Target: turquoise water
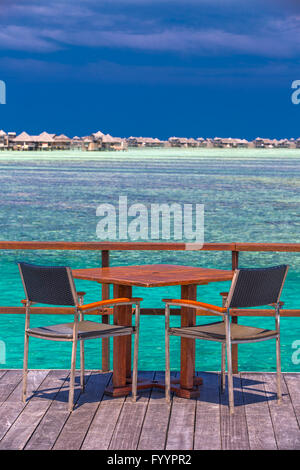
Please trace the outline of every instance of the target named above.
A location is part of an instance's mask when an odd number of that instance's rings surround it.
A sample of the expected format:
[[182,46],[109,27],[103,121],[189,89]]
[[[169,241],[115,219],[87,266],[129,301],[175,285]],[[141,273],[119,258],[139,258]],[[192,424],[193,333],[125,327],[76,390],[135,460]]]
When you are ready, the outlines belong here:
[[[210,149],[146,149],[117,153],[52,152],[48,153],[0,152],[0,186],[1,190],[0,223],[0,239],[5,240],[42,240],[95,241],[97,224],[96,207],[103,202],[117,205],[120,195],[128,196],[128,203],[196,203],[205,205],[205,242],[299,242],[300,156],[300,150]],[[35,263],[68,265],[73,268],[98,267],[101,261],[99,252],[1,251],[0,305],[19,305],[24,295],[16,264],[19,259]],[[228,269],[231,265],[231,252],[111,252],[111,265],[163,263],[180,264]],[[299,308],[300,253],[241,253],[240,267],[265,266],[288,262],[291,266],[282,296],[287,308]],[[142,370],[164,369],[164,318],[143,317],[141,323],[141,343],[139,366]],[[0,364],[2,368],[22,368],[24,317],[17,315],[0,315],[0,344],[6,349],[6,361]],[[68,368],[70,363],[70,345],[33,339],[30,345],[30,368]],[[240,370],[275,370],[275,343],[271,342],[239,346]],[[300,371],[300,364],[293,364],[293,342],[300,339],[300,319],[282,319],[282,366],[285,371]],[[220,367],[220,345],[198,341],[197,346],[197,369],[217,371]],[[165,297],[179,297],[179,287],[150,289],[134,288],[134,294],[144,298],[144,306],[162,306],[161,299]],[[220,302],[219,292],[228,289],[229,283],[217,283],[198,288],[198,300]],[[86,342],[86,362],[88,368],[101,368],[101,340]],[[101,292],[97,283],[76,281],[78,289],[87,291],[86,302],[99,300]],[[61,317],[32,316],[32,326],[66,320]],[[173,369],[179,369],[179,340],[175,338],[171,341]],[[273,319],[241,319],[242,323],[260,325],[273,328]]]

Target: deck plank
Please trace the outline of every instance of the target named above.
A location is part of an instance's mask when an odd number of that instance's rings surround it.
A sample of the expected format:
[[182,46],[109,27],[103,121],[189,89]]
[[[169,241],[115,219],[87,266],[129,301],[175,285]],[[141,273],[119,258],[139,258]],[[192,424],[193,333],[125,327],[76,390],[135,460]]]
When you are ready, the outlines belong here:
[[[25,404],[21,401],[22,383],[21,381],[9,395],[5,401],[0,408],[0,440],[3,438],[9,429],[18,417],[27,404],[28,402]],[[48,374],[49,371],[40,370],[42,371],[29,371],[28,376],[28,391],[27,395],[30,399],[33,393],[40,385]]]
[[215,373],[202,372],[198,374],[202,377],[203,383],[200,387],[200,395],[197,399],[196,408],[196,416],[194,442],[194,450],[221,450],[220,417],[220,404],[219,381],[219,374]]
[[298,373],[299,374],[287,373],[289,374],[284,374],[284,378],[291,400],[298,423],[299,428],[300,426],[300,374]]
[[[148,390],[140,391],[136,403],[132,403],[131,397],[127,397],[125,400],[117,423],[109,446],[109,450],[136,450],[138,446],[143,423],[149,400],[150,397],[151,389]],[[154,378],[154,372],[147,372],[138,375],[146,379],[151,380]]]
[[[172,401],[172,405],[170,409],[169,425],[166,443],[166,450],[192,450],[194,445],[194,433],[195,423],[196,403],[196,399],[186,399],[178,397],[174,395]],[[180,377],[177,372],[177,377]]]
[[53,447],[54,450],[78,450],[80,449],[100,402],[103,396],[105,388],[110,378],[110,373],[100,373],[96,371],[93,371],[90,376],[85,388],[85,392],[80,395],[74,410],[70,415]]
[[263,374],[253,373],[241,373],[246,416],[250,447],[251,450],[277,450],[277,445],[268,403],[268,395],[265,390],[264,383],[264,378]]
[[[57,395],[50,405],[25,447],[25,450],[51,450],[60,434],[63,427],[69,416],[68,407],[69,383],[69,370],[62,371],[61,377],[63,382],[62,386]],[[78,374],[75,382],[74,403],[76,403],[80,395],[79,379]],[[86,372],[86,380],[88,380],[90,373]]]
[[[170,405],[166,402],[164,390],[160,390],[153,388],[150,397],[144,421],[139,442],[138,449],[141,450],[164,450],[166,442],[168,430],[170,414]],[[160,372],[155,372],[155,380],[164,381],[164,373]],[[173,376],[176,374],[172,373],[170,374]]]
[[7,370],[9,371],[5,371],[5,373],[1,374],[0,381],[0,405],[5,401],[21,381],[22,379],[22,374],[23,374],[22,370]]
[[[270,373],[264,375],[265,388],[268,393],[268,401],[276,439],[279,450],[293,450],[300,449],[300,431],[298,423],[285,381],[282,379],[282,392],[283,394],[282,403],[278,406],[276,395],[276,374]],[[271,398],[270,394],[274,395]]]
[[35,428],[38,424],[45,411],[50,406],[51,400],[57,395],[57,390],[48,393],[46,397],[41,396],[44,389],[48,389],[59,385],[61,381],[57,381],[57,371],[30,371],[28,375],[28,394],[29,398],[24,405],[21,400],[21,382],[5,403],[0,407],[0,414],[4,413],[6,417],[5,427],[7,427],[7,431],[0,441],[0,450],[21,450],[25,446],[27,441]]
[[98,408],[87,434],[82,445],[82,450],[106,450],[108,449],[117,423],[125,400],[125,397],[113,398],[109,396],[104,396]]
[[222,450],[249,450],[250,448],[247,425],[244,402],[244,400],[240,376],[238,374],[233,377],[234,389],[234,403],[235,405],[234,414],[230,416],[228,405],[228,393],[227,380],[225,391],[220,395],[221,399],[220,409],[221,421],[221,430]]

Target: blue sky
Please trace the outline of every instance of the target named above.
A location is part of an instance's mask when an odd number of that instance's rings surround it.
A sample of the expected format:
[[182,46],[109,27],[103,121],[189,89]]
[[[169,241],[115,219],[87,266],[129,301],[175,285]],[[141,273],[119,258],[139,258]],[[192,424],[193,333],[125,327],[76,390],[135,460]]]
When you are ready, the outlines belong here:
[[63,132],[70,136],[88,134],[99,129],[117,136],[139,135],[166,138],[172,135],[194,137],[226,136],[252,138],[257,136],[274,137],[300,137],[300,107],[291,103],[291,82],[300,78],[300,2],[289,0],[187,0],[183,1],[169,0],[78,0],[28,1],[0,0],[0,80],[5,80],[7,87],[7,105],[0,105],[0,128],[19,131],[26,130],[34,134],[46,130],[57,133]]

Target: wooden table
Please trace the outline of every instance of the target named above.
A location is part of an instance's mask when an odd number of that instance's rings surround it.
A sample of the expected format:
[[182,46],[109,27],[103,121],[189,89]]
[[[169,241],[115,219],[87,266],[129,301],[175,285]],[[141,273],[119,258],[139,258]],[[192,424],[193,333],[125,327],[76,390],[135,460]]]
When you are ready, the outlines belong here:
[[[181,285],[181,299],[197,300],[197,286],[214,282],[232,280],[233,272],[228,270],[212,269],[178,265],[159,264],[155,265],[128,266],[72,270],[74,278],[95,281],[102,284],[114,284],[114,298],[125,297],[132,297],[132,286],[150,287]],[[131,390],[131,336],[120,336],[114,338],[113,359],[113,385],[105,391],[114,396],[121,396],[129,394]],[[195,339],[181,338],[181,357],[180,380],[173,381],[171,389],[179,396],[189,398],[198,395],[198,385],[202,383],[202,379],[195,376]],[[114,308],[114,324],[128,326],[132,324],[132,306],[120,306]],[[195,309],[181,307],[181,326],[193,326],[196,322],[196,314]],[[159,382],[151,383],[139,381],[138,389],[154,386],[164,389],[164,384]]]

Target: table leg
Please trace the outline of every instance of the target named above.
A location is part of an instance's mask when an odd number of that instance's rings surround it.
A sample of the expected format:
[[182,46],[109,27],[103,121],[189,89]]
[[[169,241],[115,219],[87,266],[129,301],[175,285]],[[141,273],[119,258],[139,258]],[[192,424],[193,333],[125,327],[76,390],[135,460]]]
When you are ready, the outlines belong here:
[[[106,372],[110,370],[110,338],[102,338],[102,372]],[[102,268],[109,267],[109,250],[102,250]],[[110,295],[110,289],[109,284],[102,284],[102,300],[108,300]],[[102,315],[102,323],[109,324],[109,315]]]
[[[106,392],[113,396],[122,396],[131,392],[131,335],[126,336],[118,336],[113,338],[113,386],[107,387]],[[132,306],[130,305],[114,307],[114,325],[131,326],[132,322]],[[114,298],[126,297],[131,298],[132,296],[132,286],[114,285]]]
[[[176,395],[186,398],[190,398],[198,395],[199,393],[197,387],[203,381],[199,378],[195,377],[195,339],[181,338],[181,362],[179,386],[175,386],[174,389]],[[196,310],[185,307],[181,307],[181,327],[190,326],[194,326],[196,323]],[[181,286],[181,298],[189,300],[197,300],[197,285],[185,285]]]

